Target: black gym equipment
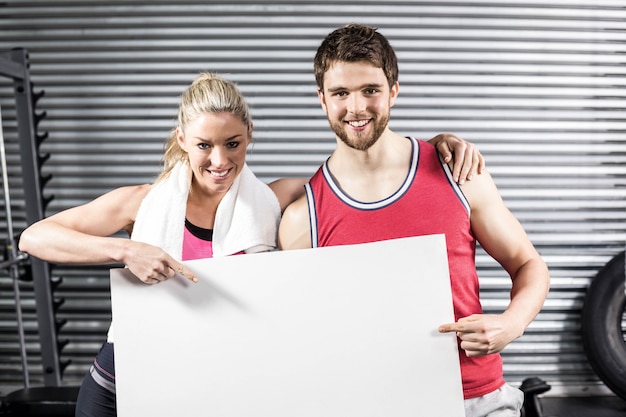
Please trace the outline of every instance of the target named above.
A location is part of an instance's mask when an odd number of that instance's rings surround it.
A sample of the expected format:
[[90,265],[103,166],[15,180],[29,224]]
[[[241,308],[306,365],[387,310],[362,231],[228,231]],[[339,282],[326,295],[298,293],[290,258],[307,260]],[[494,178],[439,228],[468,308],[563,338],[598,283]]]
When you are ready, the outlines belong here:
[[625,252],[621,252],[600,270],[589,286],[585,298],[582,312],[581,325],[583,344],[589,363],[602,381],[618,396],[626,401],[626,343],[624,338],[625,332],[624,326],[626,301],[625,285],[626,279]]
[[[59,281],[52,282],[49,264],[34,257],[30,257],[18,252],[12,224],[4,139],[0,131],[0,151],[8,233],[6,252],[7,259],[1,263],[0,268],[9,270],[13,283],[18,333],[23,374],[24,389],[8,394],[2,402],[0,409],[4,415],[35,416],[73,416],[78,387],[62,387],[62,373],[70,361],[60,361],[60,352],[66,342],[58,339],[58,331],[65,323],[56,319],[56,311],[63,301],[53,297],[53,292]],[[43,96],[44,92],[34,94],[30,74],[30,65],[28,52],[24,49],[16,49],[0,53],[0,76],[7,77],[13,80],[23,189],[27,223],[31,224],[43,218],[46,207],[53,197],[43,198],[43,188],[52,176],[42,177],[41,166],[48,158],[49,154],[41,155],[39,147],[47,137],[47,132],[38,133],[37,128],[40,121],[46,116],[45,112],[36,113],[35,109],[37,101]],[[31,387],[29,375],[26,346],[22,316],[19,284],[21,279],[20,266],[27,265],[31,276],[36,306],[37,324],[43,370],[43,386]]]

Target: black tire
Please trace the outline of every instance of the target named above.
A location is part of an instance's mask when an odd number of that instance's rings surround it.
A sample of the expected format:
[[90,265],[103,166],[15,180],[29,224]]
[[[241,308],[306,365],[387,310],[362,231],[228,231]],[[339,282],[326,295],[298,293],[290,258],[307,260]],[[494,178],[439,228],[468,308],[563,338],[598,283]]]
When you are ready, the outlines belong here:
[[626,303],[625,284],[625,253],[621,252],[601,269],[591,283],[587,291],[582,310],[581,324],[583,345],[590,365],[606,386],[618,396],[626,400],[626,345],[622,323]]

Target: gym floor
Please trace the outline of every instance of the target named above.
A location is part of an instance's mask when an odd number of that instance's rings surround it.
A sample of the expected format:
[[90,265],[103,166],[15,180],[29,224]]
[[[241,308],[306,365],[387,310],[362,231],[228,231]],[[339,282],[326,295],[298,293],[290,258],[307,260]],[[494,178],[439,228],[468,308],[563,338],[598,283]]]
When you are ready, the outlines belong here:
[[[540,397],[539,403],[541,408],[539,415],[527,416],[530,417],[626,417],[626,402],[620,398],[615,396],[579,397]],[[61,399],[58,403],[49,405],[35,404],[22,404],[12,411],[0,407],[0,417],[28,417],[32,416],[51,417],[74,417],[73,406],[70,402],[63,402]],[[70,390],[65,393],[68,397],[76,393]],[[0,401],[5,400],[0,397]]]
[[620,398],[615,396],[608,396],[604,397],[541,397],[540,402],[542,409],[542,417],[622,417],[626,416],[626,402]]

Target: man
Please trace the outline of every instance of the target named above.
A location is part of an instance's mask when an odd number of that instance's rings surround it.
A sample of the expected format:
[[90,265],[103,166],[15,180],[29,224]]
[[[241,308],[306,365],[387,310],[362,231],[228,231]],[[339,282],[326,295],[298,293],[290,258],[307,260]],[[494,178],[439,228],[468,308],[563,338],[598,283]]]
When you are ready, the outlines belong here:
[[[518,221],[505,206],[490,175],[485,171],[462,184],[453,181],[450,168],[440,160],[432,144],[395,134],[389,127],[390,110],[399,94],[397,57],[386,38],[373,28],[352,24],[331,32],[318,48],[314,64],[319,99],[336,137],[336,149],[306,186],[306,195],[296,201],[285,211],[279,230],[279,246],[283,249],[291,249],[362,243],[413,236],[445,233],[456,322],[440,325],[439,332],[457,332],[466,412],[468,417],[487,416],[519,416],[523,400],[522,392],[504,382],[500,351],[522,334],[541,309],[549,288],[549,271]],[[478,279],[475,264],[476,241],[506,270],[512,279],[511,301],[502,314],[484,315],[480,304]]]

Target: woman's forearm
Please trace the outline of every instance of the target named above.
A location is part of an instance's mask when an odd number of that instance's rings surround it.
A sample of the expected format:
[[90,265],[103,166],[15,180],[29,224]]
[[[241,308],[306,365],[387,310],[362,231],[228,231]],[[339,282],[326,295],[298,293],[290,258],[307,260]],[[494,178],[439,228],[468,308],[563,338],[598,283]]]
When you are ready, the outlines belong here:
[[21,235],[19,242],[19,250],[51,263],[74,264],[106,264],[123,262],[125,249],[129,243],[128,239],[123,238],[95,236],[76,231],[51,221],[44,221],[29,226]]

